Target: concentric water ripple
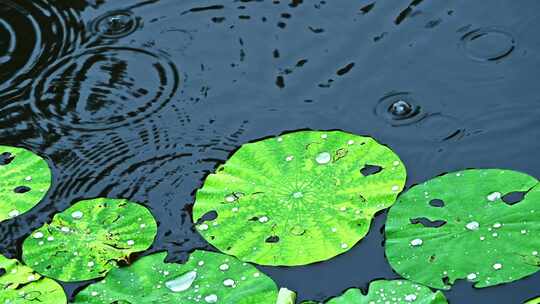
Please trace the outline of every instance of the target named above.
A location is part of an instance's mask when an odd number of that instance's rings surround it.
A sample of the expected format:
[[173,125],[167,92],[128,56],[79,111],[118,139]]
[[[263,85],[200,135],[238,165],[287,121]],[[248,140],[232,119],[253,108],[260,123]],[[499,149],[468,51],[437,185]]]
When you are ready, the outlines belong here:
[[422,109],[422,108],[414,99],[411,93],[407,92],[392,92],[381,98],[375,108],[375,114],[384,119],[393,126],[401,126],[414,124],[426,117],[426,113]]
[[466,33],[461,39],[461,46],[469,58],[478,61],[495,61],[500,60],[510,55],[516,47],[516,41],[512,34],[507,31],[493,27],[488,27],[484,28],[479,28]]
[[131,11],[125,10],[115,10],[100,16],[93,20],[89,25],[90,29],[96,34],[103,38],[116,39],[127,36],[137,30],[141,25],[141,18],[135,16]]
[[59,61],[49,68],[41,77],[34,89],[33,112],[37,122],[56,125],[71,129],[88,130],[101,130],[112,129],[122,125],[126,125],[145,118],[163,107],[173,96],[179,85],[179,76],[174,64],[160,54],[141,49],[125,47],[100,47],[86,50],[74,56],[67,57]]
[[72,9],[61,9],[53,2],[45,0],[20,1],[14,2],[10,0],[0,0],[0,96],[4,97],[15,94],[26,87],[44,68],[57,59],[67,54],[79,45],[83,38],[81,32],[84,28],[76,11]]

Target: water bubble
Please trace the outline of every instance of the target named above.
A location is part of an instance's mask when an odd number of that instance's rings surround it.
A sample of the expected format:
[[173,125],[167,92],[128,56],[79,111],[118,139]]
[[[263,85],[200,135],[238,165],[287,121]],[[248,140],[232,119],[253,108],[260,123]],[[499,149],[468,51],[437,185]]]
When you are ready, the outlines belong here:
[[140,26],[140,18],[135,17],[132,12],[124,10],[118,10],[110,12],[98,17],[90,23],[89,28],[96,34],[103,38],[116,39],[124,37],[132,33],[137,30]]
[[165,282],[165,286],[170,290],[173,292],[181,292],[186,290],[189,289],[195,280],[197,276],[197,272],[193,271],[190,271],[175,279],[170,281]]
[[468,57],[474,60],[486,62],[489,61],[497,61],[510,55],[516,47],[516,41],[510,33],[504,30],[492,27],[485,28],[478,28],[467,33],[461,37],[461,46]]
[[317,163],[323,165],[323,164],[327,164],[331,161],[331,157],[330,153],[326,152],[321,152],[323,153],[318,154],[315,160],[316,160]]
[[466,224],[466,229],[471,230],[471,231],[474,230],[478,230],[479,228],[479,223],[475,221],[473,221]]
[[393,126],[400,126],[413,124],[420,121],[426,116],[422,109],[415,101],[411,94],[407,92],[393,92],[386,95],[381,98],[375,109],[375,114],[383,118]]
[[416,239],[411,240],[410,245],[414,247],[421,246],[423,244],[423,240],[418,238]]

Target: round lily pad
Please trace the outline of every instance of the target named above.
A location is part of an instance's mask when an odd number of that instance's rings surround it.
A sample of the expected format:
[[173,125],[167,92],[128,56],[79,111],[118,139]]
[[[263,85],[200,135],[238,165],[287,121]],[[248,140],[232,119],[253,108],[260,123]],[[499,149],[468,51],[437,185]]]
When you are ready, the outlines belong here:
[[539,304],[540,302],[540,297],[539,297],[537,298],[536,298],[529,300],[526,302],[524,303],[527,304]]
[[40,157],[26,149],[6,146],[0,146],[0,201],[3,201],[0,205],[0,222],[28,211],[40,202],[46,194],[51,185],[51,171],[46,161]]
[[405,193],[390,210],[386,224],[386,255],[393,269],[405,278],[434,288],[449,289],[456,280],[463,279],[473,282],[475,287],[480,288],[514,281],[534,273],[540,269],[540,203],[540,187],[536,179],[526,174],[513,171],[493,169],[473,169],[444,175],[414,187]]
[[268,277],[249,264],[240,262],[236,258],[217,253],[202,251],[194,251],[185,264],[165,263],[166,253],[153,254],[142,258],[129,267],[113,269],[103,281],[91,285],[79,293],[75,299],[75,303],[82,304],[123,303],[224,303],[247,304],[276,304],[278,292],[276,284]]
[[434,293],[427,287],[410,282],[406,280],[379,280],[371,283],[367,294],[363,294],[360,289],[349,289],[342,295],[325,302],[328,304],[367,304],[378,303],[399,304],[404,303],[427,304],[444,304],[448,303],[444,295],[439,291]]
[[103,277],[111,269],[117,266],[118,261],[128,259],[130,254],[148,249],[152,244],[157,232],[157,225],[150,211],[141,205],[122,199],[99,198],[81,201],[54,217],[50,224],[46,224],[32,233],[23,243],[23,258],[26,264],[31,266],[38,272],[49,277],[64,281],[79,281]]
[[30,268],[23,265],[14,259],[8,259],[0,254],[0,303],[13,304],[27,304],[31,303],[52,304],[60,304],[67,303],[67,299],[63,289],[58,283],[51,279],[43,277],[35,272]]
[[396,154],[370,137],[365,137],[338,131],[300,131],[243,145],[227,162],[207,177],[202,188],[197,191],[193,214],[197,229],[207,241],[225,253],[236,256],[242,260],[264,265],[302,265],[329,259],[348,250],[367,234],[372,219],[375,213],[392,205],[404,185],[406,177],[405,167]]

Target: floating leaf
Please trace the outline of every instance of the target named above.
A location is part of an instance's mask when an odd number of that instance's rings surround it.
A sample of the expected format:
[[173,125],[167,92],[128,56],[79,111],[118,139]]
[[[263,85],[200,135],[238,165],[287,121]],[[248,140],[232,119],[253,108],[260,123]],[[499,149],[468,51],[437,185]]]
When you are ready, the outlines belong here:
[[434,288],[447,289],[458,279],[466,279],[474,283],[475,287],[480,288],[517,280],[534,273],[540,269],[540,258],[537,254],[540,250],[540,186],[535,178],[519,172],[493,169],[469,170],[444,175],[414,187],[404,194],[390,210],[386,225],[386,255],[394,270],[406,278]]
[[0,146],[0,190],[0,200],[2,203],[0,206],[0,222],[28,211],[40,202],[46,194],[51,185],[51,172],[45,160],[33,153],[25,149],[6,146]]
[[528,301],[524,304],[540,304],[540,297],[538,298],[536,298]]
[[405,167],[396,155],[388,148],[377,143],[374,139],[337,131],[322,132],[318,131],[301,131],[244,145],[214,174],[208,176],[202,188],[197,191],[193,214],[197,230],[213,245],[225,253],[236,256],[243,260],[265,265],[301,265],[329,259],[348,250],[367,234],[372,219],[375,213],[393,204],[397,195],[403,188],[406,177]]
[[11,304],[25,304],[30,303],[53,304],[58,304],[67,303],[67,298],[61,286],[53,280],[43,277],[36,273],[30,268],[23,265],[14,259],[8,259],[0,254],[0,303]]
[[404,303],[427,304],[444,304],[448,303],[443,294],[439,291],[435,293],[428,288],[405,280],[392,280],[390,281],[384,280],[373,281],[370,285],[368,293],[365,295],[358,289],[349,289],[342,295],[325,302],[328,304],[360,304],[383,303],[393,304]]
[[75,303],[84,304],[121,303],[190,303],[194,302],[207,303],[264,304],[275,304],[277,297],[277,286],[273,281],[250,264],[243,263],[232,257],[217,253],[202,251],[194,251],[185,264],[165,263],[166,253],[153,254],[142,258],[129,267],[113,269],[104,280],[88,287],[76,296]]
[[105,276],[108,271],[117,266],[117,261],[126,260],[131,253],[143,251],[150,247],[157,232],[157,225],[149,210],[138,204],[121,199],[98,198],[79,202],[63,212],[55,216],[50,224],[46,224],[32,233],[23,243],[23,258],[27,265],[31,265],[36,271],[49,277],[64,281],[81,281]]

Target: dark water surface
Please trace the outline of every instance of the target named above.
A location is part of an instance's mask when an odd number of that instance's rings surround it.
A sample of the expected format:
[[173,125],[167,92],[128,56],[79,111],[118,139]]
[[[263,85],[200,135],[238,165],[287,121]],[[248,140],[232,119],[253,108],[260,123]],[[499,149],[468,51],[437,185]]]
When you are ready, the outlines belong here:
[[[150,252],[168,250],[170,260],[181,261],[195,248],[212,249],[193,229],[190,213],[194,193],[208,173],[243,143],[295,129],[338,129],[371,136],[393,148],[408,166],[408,187],[446,172],[469,168],[509,168],[540,177],[540,34],[540,2],[535,0],[449,1],[422,0],[324,1],[258,1],[254,0],[174,1],[90,0],[84,1],[0,0],[0,144],[23,146],[45,156],[53,169],[54,183],[45,200],[30,212],[0,224],[0,252],[11,257],[20,257],[20,242],[32,231],[77,200],[99,196],[120,197],[146,204],[160,222],[157,240]],[[325,300],[353,286],[365,288],[372,279],[397,277],[385,260],[382,229],[385,213],[377,217],[369,235],[350,251],[327,262],[301,267],[260,267],[280,285],[299,291],[299,299]],[[540,294],[540,272],[519,282],[478,290],[462,280],[446,295],[452,303],[518,303]],[[72,296],[80,284],[64,285]]]

